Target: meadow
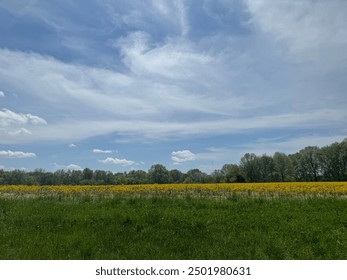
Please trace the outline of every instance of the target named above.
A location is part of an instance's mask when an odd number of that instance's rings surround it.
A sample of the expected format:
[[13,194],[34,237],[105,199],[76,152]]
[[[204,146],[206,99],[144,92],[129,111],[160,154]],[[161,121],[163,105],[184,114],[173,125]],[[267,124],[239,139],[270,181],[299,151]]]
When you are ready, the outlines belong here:
[[290,183],[157,185],[113,186],[0,186],[0,259],[194,259],[347,259],[347,183]]

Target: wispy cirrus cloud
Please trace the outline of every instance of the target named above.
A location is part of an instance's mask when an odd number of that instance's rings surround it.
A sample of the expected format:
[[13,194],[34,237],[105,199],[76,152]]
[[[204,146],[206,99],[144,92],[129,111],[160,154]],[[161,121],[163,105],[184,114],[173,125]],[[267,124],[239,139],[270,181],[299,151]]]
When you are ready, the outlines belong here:
[[280,40],[285,42],[292,53],[303,55],[309,58],[313,55],[318,59],[328,60],[322,57],[318,57],[319,54],[324,53],[329,54],[329,62],[338,62],[332,61],[332,57],[337,55],[333,52],[338,51],[339,55],[347,56],[343,51],[347,43],[347,31],[341,28],[347,21],[347,16],[346,12],[347,4],[344,0],[332,0],[327,2],[323,0],[315,1],[279,1],[275,3],[265,0],[258,1],[246,0],[247,6],[252,16],[252,23],[263,31],[273,35],[276,40]]
[[[24,127],[33,134],[29,138],[16,139],[17,142],[26,140],[35,141],[51,139],[61,139],[72,140],[110,133],[129,134],[140,134],[146,138],[150,137],[154,138],[172,135],[197,135],[215,133],[227,134],[249,129],[303,126],[318,127],[331,125],[331,121],[344,121],[344,110],[340,108],[301,112],[295,110],[289,113],[285,114],[274,109],[272,115],[265,115],[265,112],[254,107],[253,117],[248,117],[253,107],[245,102],[245,98],[226,94],[224,89],[218,92],[209,91],[209,87],[217,83],[221,77],[214,79],[212,73],[206,93],[189,91],[190,85],[184,82],[185,78],[171,76],[164,73],[179,73],[179,63],[165,61],[165,57],[170,60],[171,54],[183,61],[187,58],[185,71],[194,73],[194,69],[208,67],[214,69],[205,60],[212,60],[204,55],[195,57],[193,50],[183,50],[173,47],[161,47],[151,50],[154,54],[138,53],[141,59],[131,54],[128,58],[130,62],[129,67],[135,67],[139,80],[132,75],[127,76],[113,71],[74,65],[69,65],[48,57],[0,50],[0,58],[13,70],[6,74],[5,82],[17,84],[18,77],[14,73],[22,72],[21,85],[26,88],[27,94],[42,98],[46,106],[62,115],[70,115],[71,118],[54,119],[49,125],[43,118],[30,114],[15,113],[7,108],[0,111],[0,127],[4,128],[10,125],[32,124],[30,128]],[[153,75],[154,83],[148,83],[147,76],[156,73],[155,61],[152,67],[150,60],[156,56],[164,58],[162,73],[166,77],[155,82],[160,76]],[[203,73],[190,79],[203,81],[208,79]],[[102,119],[95,115],[89,115],[90,110],[103,115]],[[197,85],[203,88],[204,84],[197,81]],[[131,66],[135,64],[144,65],[149,62],[147,66]],[[35,70],[31,70],[31,65],[36,65]],[[55,88],[51,89],[51,84],[56,84]],[[49,90],[50,95],[43,94]],[[88,122],[96,124],[88,126]],[[194,60],[189,62],[189,56]],[[206,76],[211,70],[206,70]],[[171,79],[163,83],[166,78]],[[174,113],[181,112],[178,116]],[[8,144],[12,139],[7,139]],[[76,77],[73,81],[70,77]]]
[[8,134],[12,136],[25,135],[32,135],[32,132],[25,128],[20,128],[20,129],[13,131],[8,131]]

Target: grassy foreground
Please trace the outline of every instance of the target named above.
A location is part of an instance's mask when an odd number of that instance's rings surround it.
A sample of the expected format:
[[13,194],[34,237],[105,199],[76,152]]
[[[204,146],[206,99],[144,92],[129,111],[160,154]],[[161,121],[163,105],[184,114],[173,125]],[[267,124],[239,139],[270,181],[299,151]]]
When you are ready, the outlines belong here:
[[306,199],[288,198],[266,199],[235,196],[222,200],[202,198],[147,198],[125,197],[96,199],[86,196],[75,199],[44,197],[39,197],[20,199],[0,199],[0,259],[347,259],[347,208],[345,199],[310,197]]

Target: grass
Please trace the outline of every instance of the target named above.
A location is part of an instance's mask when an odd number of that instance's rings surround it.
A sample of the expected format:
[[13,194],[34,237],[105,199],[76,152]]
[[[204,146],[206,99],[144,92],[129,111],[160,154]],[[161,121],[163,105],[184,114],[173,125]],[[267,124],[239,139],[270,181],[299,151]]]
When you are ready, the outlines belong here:
[[93,199],[87,196],[74,199],[45,197],[20,199],[0,199],[0,259],[188,259],[347,259],[347,211],[345,199],[310,197],[306,199],[284,198],[267,199],[243,197],[235,195],[228,199],[218,200],[203,198],[144,198],[128,197]]

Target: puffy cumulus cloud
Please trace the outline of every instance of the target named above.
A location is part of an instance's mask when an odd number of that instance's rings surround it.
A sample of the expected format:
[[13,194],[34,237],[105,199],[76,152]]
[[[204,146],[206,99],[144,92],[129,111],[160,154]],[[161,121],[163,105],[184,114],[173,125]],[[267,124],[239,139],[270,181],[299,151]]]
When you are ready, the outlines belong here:
[[0,157],[7,158],[32,158],[36,157],[36,155],[35,153],[27,152],[17,151],[13,151],[7,150],[9,151],[2,150],[4,151],[0,151]]
[[66,166],[66,169],[69,170],[75,170],[79,171],[83,170],[82,167],[78,166],[80,165],[74,164],[70,164]]
[[99,162],[106,164],[113,164],[125,166],[129,166],[136,165],[136,162],[135,162],[131,160],[123,159],[121,159],[109,157],[103,160],[99,160]]
[[18,113],[7,109],[2,109],[0,112],[0,143],[4,144],[17,143],[21,142],[26,139],[30,139],[33,137],[35,140],[35,133],[33,133],[33,128],[47,125],[47,121],[38,116],[29,113],[29,114]]
[[175,165],[177,165],[187,161],[192,161],[196,160],[196,155],[190,151],[188,150],[183,150],[179,151],[175,151],[171,153],[171,158]]
[[5,93],[2,91],[0,91],[0,97],[5,97]]
[[43,125],[48,123],[42,118],[31,114],[29,114],[17,113],[5,108],[1,110],[0,111],[0,127],[6,127],[12,125],[22,125],[26,124],[39,125]]
[[70,148],[74,148],[78,146],[73,143],[72,143],[67,146]]
[[71,164],[66,165],[62,165],[55,163],[54,162],[54,166],[58,169],[71,170],[82,171],[83,169],[82,167],[76,164],[71,163]]
[[97,149],[93,149],[93,153],[109,154],[112,153],[112,150],[107,150]]

